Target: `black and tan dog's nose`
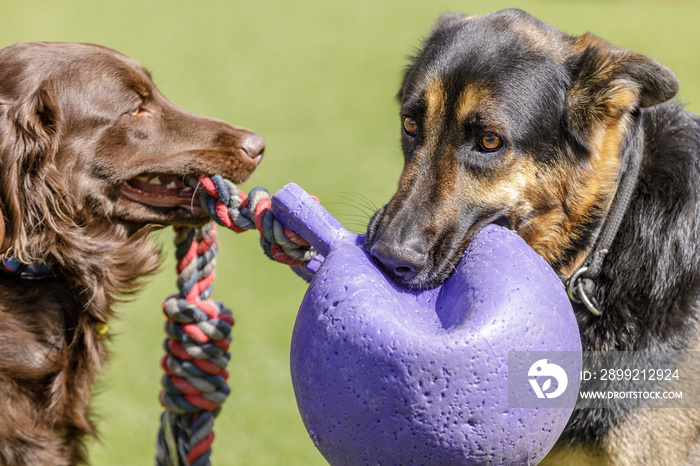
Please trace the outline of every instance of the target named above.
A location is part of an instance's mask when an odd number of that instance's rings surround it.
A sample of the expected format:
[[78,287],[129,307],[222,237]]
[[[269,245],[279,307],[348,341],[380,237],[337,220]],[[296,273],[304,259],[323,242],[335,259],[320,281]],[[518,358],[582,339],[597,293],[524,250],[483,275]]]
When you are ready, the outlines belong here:
[[378,241],[371,247],[370,254],[373,258],[390,277],[400,282],[408,283],[426,266],[426,254],[409,247]]
[[264,138],[260,135],[256,133],[251,133],[242,144],[241,149],[251,160],[257,164],[259,164],[262,159],[263,154],[265,149],[265,142]]

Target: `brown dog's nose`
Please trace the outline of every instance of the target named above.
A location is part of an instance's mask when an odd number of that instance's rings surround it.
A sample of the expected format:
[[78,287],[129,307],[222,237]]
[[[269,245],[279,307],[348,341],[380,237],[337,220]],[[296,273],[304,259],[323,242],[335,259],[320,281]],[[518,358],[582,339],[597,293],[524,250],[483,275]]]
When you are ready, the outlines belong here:
[[256,133],[252,133],[243,143],[241,147],[244,152],[251,160],[257,164],[259,164],[262,158],[265,148],[265,142],[264,138],[260,135]]

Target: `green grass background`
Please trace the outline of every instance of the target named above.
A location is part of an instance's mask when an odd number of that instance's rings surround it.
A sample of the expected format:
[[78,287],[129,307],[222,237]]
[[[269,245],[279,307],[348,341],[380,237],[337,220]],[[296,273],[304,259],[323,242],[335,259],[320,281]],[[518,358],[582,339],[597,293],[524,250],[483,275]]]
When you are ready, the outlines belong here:
[[[700,110],[700,3],[689,1],[527,1],[517,2],[356,0],[343,2],[298,0],[216,1],[148,0],[110,1],[64,0],[60,1],[0,0],[0,47],[23,40],[52,40],[94,42],[109,46],[135,58],[150,69],[158,86],[176,103],[190,111],[215,117],[259,131],[268,142],[264,161],[244,190],[260,184],[274,191],[292,180],[320,197],[324,205],[351,230],[362,231],[373,208],[389,200],[400,172],[399,121],[394,97],[406,59],[440,13],[447,10],[476,13],[512,6],[522,8],[572,34],[594,33],[620,45],[653,56],[674,70],[681,82],[680,96],[693,110]],[[307,437],[295,404],[288,363],[290,339],[296,312],[306,285],[283,266],[269,262],[260,251],[255,233],[237,235],[223,230],[215,296],[232,308],[236,319],[230,367],[232,392],[217,422],[213,460],[216,465],[321,465],[325,462]],[[152,464],[160,408],[158,402],[162,332],[161,301],[175,290],[170,230],[154,235],[154,241],[162,244],[166,261],[153,281],[132,301],[120,306],[119,318],[111,323],[112,358],[94,398],[94,411],[99,420],[101,438],[88,444],[93,465]]]

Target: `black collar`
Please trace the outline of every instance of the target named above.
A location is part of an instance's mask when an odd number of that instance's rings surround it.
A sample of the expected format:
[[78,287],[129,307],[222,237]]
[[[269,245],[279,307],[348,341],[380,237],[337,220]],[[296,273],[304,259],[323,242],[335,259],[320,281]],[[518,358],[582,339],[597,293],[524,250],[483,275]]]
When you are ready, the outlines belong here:
[[633,124],[632,130],[628,133],[620,153],[623,158],[623,164],[617,189],[614,195],[611,207],[594,241],[592,250],[582,264],[565,283],[571,302],[582,304],[592,313],[597,316],[601,316],[602,312],[596,299],[597,289],[597,280],[601,272],[605,258],[618,232],[619,228],[628,209],[639,175],[642,163],[643,151],[641,146],[643,138],[641,124],[638,119]]

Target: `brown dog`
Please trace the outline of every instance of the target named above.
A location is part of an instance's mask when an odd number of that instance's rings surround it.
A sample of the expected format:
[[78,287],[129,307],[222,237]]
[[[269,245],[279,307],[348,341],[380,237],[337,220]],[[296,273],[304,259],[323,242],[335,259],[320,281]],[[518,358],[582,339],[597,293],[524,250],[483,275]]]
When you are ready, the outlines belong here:
[[[422,288],[442,282],[451,272],[477,231],[491,222],[511,228],[524,238],[568,283],[575,273],[587,281],[572,283],[572,297],[589,305],[575,305],[584,351],[673,351],[698,349],[700,289],[700,118],[670,101],[680,85],[671,71],[652,59],[623,49],[590,35],[571,37],[519,10],[506,10],[482,16],[444,15],[406,71],[398,96],[401,107],[402,143],[405,161],[397,192],[369,223],[366,249],[391,277],[409,287]],[[612,407],[575,410],[565,432],[544,463],[563,465],[663,465],[700,464],[700,414],[697,409],[636,409],[621,400]],[[697,382],[697,374],[685,373],[686,388]]]
[[173,105],[156,89],[148,72],[134,61],[110,49],[94,45],[69,43],[21,43],[0,50],[0,235],[6,272],[0,278],[0,464],[67,465],[85,461],[82,436],[96,432],[87,414],[91,388],[106,358],[102,333],[119,295],[132,292],[157,265],[157,255],[146,237],[153,228],[168,225],[200,225],[210,219],[181,181],[188,176],[219,174],[238,183],[252,174],[262,157],[265,142],[259,135],[223,122],[190,114]]

